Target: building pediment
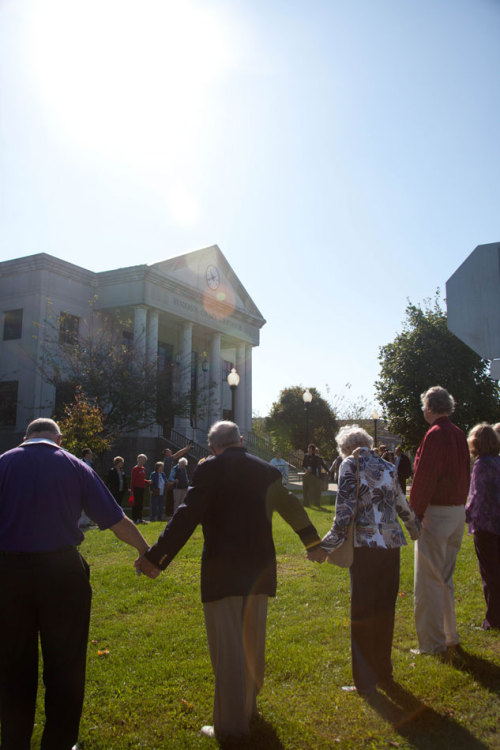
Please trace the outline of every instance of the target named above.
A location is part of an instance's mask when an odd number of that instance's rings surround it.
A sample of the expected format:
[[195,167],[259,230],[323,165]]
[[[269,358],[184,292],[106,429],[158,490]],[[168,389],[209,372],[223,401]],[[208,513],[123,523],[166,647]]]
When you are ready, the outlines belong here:
[[180,286],[190,288],[200,295],[208,306],[226,305],[243,314],[250,315],[260,321],[260,326],[266,323],[262,315],[217,245],[208,247],[159,262],[147,267],[167,277],[170,282],[176,283]]

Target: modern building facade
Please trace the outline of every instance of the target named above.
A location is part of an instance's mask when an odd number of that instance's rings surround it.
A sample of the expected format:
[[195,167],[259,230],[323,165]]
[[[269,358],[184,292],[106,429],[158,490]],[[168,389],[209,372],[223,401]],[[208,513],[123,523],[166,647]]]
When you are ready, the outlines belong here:
[[[93,313],[116,315],[124,321],[121,335],[124,341],[132,342],[139,366],[142,362],[170,368],[172,374],[171,397],[197,404],[190,413],[178,414],[170,425],[158,424],[151,426],[141,437],[162,437],[171,428],[192,441],[205,443],[208,426],[217,419],[234,417],[243,434],[252,430],[252,349],[259,344],[259,332],[265,321],[219,248],[213,246],[150,265],[139,265],[97,273],[42,253],[0,263],[0,293],[2,320],[0,346],[0,451],[9,448],[24,434],[25,426],[34,418],[54,414],[56,390],[43,376],[44,353],[55,325],[59,326],[59,339],[68,344],[77,337],[92,335]],[[234,366],[241,379],[233,393],[227,383],[227,375]],[[196,399],[189,398],[196,391]]]

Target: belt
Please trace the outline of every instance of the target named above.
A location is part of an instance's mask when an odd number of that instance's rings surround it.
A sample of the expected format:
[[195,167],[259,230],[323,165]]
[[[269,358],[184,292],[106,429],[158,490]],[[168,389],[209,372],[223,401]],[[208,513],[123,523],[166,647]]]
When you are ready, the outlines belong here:
[[31,556],[45,556],[63,554],[70,551],[76,551],[78,547],[71,545],[64,546],[53,550],[33,551],[25,551],[21,552],[0,550],[0,556],[10,556],[8,557],[17,556],[22,557]]

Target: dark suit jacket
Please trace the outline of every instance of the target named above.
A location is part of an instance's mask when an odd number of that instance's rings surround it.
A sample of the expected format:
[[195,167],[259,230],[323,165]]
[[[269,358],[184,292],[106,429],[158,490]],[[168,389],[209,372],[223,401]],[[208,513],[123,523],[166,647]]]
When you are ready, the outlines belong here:
[[109,469],[106,479],[106,484],[109,489],[119,504],[122,504],[123,496],[126,491],[126,485],[125,474],[123,480],[123,488],[120,493],[119,486],[119,475],[117,470],[114,466]]
[[276,595],[276,559],[272,533],[272,513],[276,509],[298,534],[305,546],[312,547],[321,542],[298,498],[283,487],[280,472],[268,463],[246,452],[244,448],[228,448],[219,456],[209,458],[197,467],[183,502],[153,547],[146,553],[146,557],[162,569],[168,565],[192,534],[198,523],[202,524],[204,539],[201,574],[201,593],[203,602],[212,601],[229,596],[256,594]]
[[411,476],[412,472],[411,462],[408,457],[405,453],[401,453],[400,460],[398,464],[397,470],[400,483],[407,480]]

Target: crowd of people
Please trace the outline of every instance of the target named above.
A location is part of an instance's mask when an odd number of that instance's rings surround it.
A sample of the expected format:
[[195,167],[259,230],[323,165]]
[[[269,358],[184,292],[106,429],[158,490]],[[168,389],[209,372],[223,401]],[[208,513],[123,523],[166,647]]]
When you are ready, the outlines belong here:
[[[468,437],[450,420],[456,402],[444,388],[435,386],[421,395],[423,415],[429,427],[415,457],[414,467],[399,447],[391,457],[374,449],[372,437],[358,425],[344,426],[336,436],[339,456],[329,468],[313,443],[304,458],[303,500],[287,489],[288,472],[280,455],[269,463],[246,452],[236,423],[225,421],[215,423],[207,434],[211,456],[198,463],[190,479],[187,470],[189,445],[174,454],[168,449],[147,478],[147,455],[139,454],[127,483],[122,456],[116,456],[104,484],[86,460],[77,459],[61,448],[62,435],[53,419],[37,419],[28,426],[24,443],[0,456],[0,600],[11,616],[0,618],[0,707],[2,750],[29,749],[37,688],[38,637],[42,646],[46,695],[42,750],[75,750],[85,685],[85,660],[90,614],[89,568],[78,549],[84,535],[79,523],[83,511],[97,524],[137,550],[136,569],[154,580],[165,570],[201,523],[204,539],[201,567],[201,594],[209,651],[215,678],[213,722],[202,727],[204,736],[235,740],[248,737],[258,715],[256,697],[263,684],[268,598],[276,595],[277,569],[271,518],[276,510],[296,533],[312,563],[332,562],[337,549],[352,543],[350,622],[353,684],[342,686],[370,699],[380,689],[390,692],[395,685],[391,657],[400,567],[400,550],[407,542],[400,520],[414,543],[414,608],[418,653],[444,656],[461,650],[454,606],[453,576],[466,521],[474,540],[487,608],[481,627],[500,630],[500,438],[495,427],[483,422],[470,430]],[[332,528],[321,538],[303,506],[318,506],[324,472],[339,482]],[[143,519],[145,487],[150,490],[151,521],[170,519],[154,544],[148,544],[137,527]],[[124,512],[128,495],[132,500],[132,520]],[[413,474],[408,501],[405,482]]]

